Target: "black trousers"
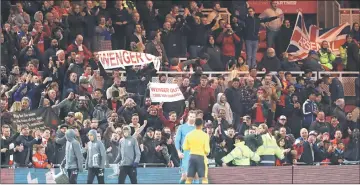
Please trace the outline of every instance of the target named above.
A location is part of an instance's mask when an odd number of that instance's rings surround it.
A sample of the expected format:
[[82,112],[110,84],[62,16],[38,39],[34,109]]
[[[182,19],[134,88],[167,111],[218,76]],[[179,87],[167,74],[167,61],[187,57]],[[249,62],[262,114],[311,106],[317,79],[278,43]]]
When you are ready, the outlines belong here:
[[125,180],[128,175],[130,179],[130,181],[132,184],[137,184],[137,169],[135,167],[129,166],[121,166],[120,169],[119,175],[118,184],[125,184]]
[[79,169],[68,169],[67,172],[68,172],[69,182],[71,184],[77,184],[78,170]]
[[104,169],[100,168],[89,168],[88,171],[87,184],[92,184],[95,177],[96,175],[98,182],[98,184],[104,184]]

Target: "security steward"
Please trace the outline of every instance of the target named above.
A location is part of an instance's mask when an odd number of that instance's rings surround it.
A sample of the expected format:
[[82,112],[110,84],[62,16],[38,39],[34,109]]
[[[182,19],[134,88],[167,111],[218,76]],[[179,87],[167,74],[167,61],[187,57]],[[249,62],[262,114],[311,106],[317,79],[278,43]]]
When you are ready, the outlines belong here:
[[258,154],[259,155],[261,159],[260,166],[275,166],[276,158],[276,157],[280,160],[284,160],[284,155],[282,151],[277,144],[276,141],[275,137],[274,137],[269,133],[268,128],[266,124],[260,124],[258,128],[258,131],[261,135],[263,142],[263,144],[257,149],[256,154]]
[[232,165],[237,166],[250,166],[250,160],[257,162],[259,162],[261,157],[254,152],[247,146],[245,144],[244,137],[240,135],[237,135],[235,139],[235,147],[229,154],[222,158],[223,163],[222,166],[225,167],[227,166],[227,163],[232,162]]

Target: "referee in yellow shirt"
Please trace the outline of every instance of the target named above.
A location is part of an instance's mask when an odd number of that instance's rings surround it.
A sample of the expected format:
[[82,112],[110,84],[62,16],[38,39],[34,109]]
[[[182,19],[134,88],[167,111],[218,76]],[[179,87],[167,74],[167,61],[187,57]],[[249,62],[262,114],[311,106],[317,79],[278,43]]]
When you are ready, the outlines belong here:
[[196,129],[188,133],[186,137],[183,145],[183,149],[185,150],[189,150],[190,152],[190,156],[188,170],[187,175],[186,184],[191,184],[193,179],[194,179],[196,174],[198,174],[198,177],[201,179],[203,184],[208,184],[208,167],[207,156],[210,152],[210,143],[208,134],[207,134],[202,130],[203,126],[203,120],[199,118],[197,118],[195,122]]

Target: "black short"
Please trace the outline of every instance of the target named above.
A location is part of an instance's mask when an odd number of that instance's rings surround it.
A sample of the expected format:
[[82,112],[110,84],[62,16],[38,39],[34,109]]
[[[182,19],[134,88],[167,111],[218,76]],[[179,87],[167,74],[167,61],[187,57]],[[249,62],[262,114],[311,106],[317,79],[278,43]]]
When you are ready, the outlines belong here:
[[197,173],[199,178],[203,178],[207,176],[206,171],[207,171],[207,167],[205,163],[205,159],[204,156],[191,154],[190,156],[188,170],[187,177],[191,177],[194,178],[196,173]]

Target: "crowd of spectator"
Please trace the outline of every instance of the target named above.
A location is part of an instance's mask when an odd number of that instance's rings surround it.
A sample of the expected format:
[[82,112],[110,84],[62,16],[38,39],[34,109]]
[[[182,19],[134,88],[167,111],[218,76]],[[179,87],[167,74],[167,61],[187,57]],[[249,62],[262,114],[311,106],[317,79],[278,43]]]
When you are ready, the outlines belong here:
[[[346,70],[355,71],[359,69],[359,24],[355,22],[341,50],[341,57],[336,57],[329,48],[327,40],[323,42],[319,51],[311,51],[305,61],[289,62],[286,50],[292,33],[291,22],[285,18],[281,9],[277,8],[276,2],[271,2],[268,9],[257,17],[253,8],[240,3],[232,12],[230,22],[220,16],[221,2],[212,3],[212,12],[207,15],[202,14],[203,6],[193,1],[171,5],[156,6],[156,2],[148,0],[135,3],[127,0],[109,1],[65,1],[2,1],[2,17],[1,36],[1,98],[0,102],[1,116],[1,165],[13,165],[20,167],[51,168],[55,164],[60,164],[65,155],[66,129],[75,129],[76,138],[81,144],[84,158],[88,148],[88,132],[92,129],[97,130],[97,139],[105,144],[107,159],[106,165],[112,164],[116,159],[123,126],[130,126],[132,135],[138,140],[141,153],[141,163],[163,163],[170,167],[179,167],[180,161],[175,145],[175,137],[178,126],[188,121],[188,115],[193,114],[206,121],[204,130],[210,137],[211,154],[207,157],[215,160],[216,165],[223,166],[222,158],[234,149],[239,139],[254,152],[262,145],[260,134],[271,133],[285,156],[285,160],[277,161],[276,165],[303,163],[310,164],[323,161],[338,165],[345,160],[358,161],[360,157],[359,107],[346,111],[344,88],[339,79],[326,75],[321,79],[314,81],[312,71],[338,70],[338,66],[344,66]],[[162,58],[161,71],[195,71],[189,75],[173,75],[171,82],[165,74],[157,74],[153,65],[125,67],[125,77],[121,69],[112,70],[110,75],[99,62],[98,52],[121,49],[148,53]],[[12,114],[34,110],[43,107],[51,108],[63,123],[55,130],[48,128],[30,130],[26,124],[13,128]],[[173,102],[156,103],[151,101],[147,87],[154,77],[158,77],[158,83],[177,83],[185,99]],[[258,35],[261,25],[266,28],[267,51],[261,61],[256,61],[259,41]],[[202,71],[226,71],[232,71],[228,76],[220,75],[213,78],[204,75]],[[291,71],[305,71],[305,76],[293,77]],[[267,72],[260,78],[258,71]],[[190,59],[184,62],[178,59],[184,57]],[[241,76],[238,71],[249,72]],[[359,78],[355,84],[359,90]],[[225,165],[237,165],[235,161]],[[178,13],[181,6],[183,13]]]

